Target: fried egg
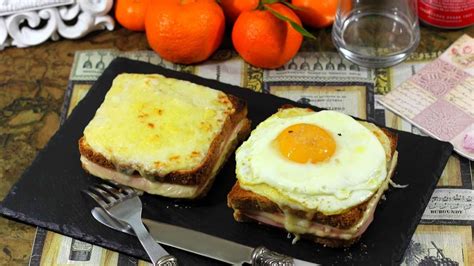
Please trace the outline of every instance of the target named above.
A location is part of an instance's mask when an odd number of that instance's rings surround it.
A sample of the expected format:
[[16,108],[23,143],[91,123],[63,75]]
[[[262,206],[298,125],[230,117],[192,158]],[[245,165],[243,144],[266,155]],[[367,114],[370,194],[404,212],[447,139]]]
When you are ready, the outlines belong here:
[[351,117],[341,113],[332,111],[326,111],[314,112],[308,109],[296,108],[290,108],[281,110],[258,125],[247,141],[242,144],[236,152],[236,175],[242,188],[249,190],[266,197],[280,205],[308,211],[319,211],[326,215],[338,214],[365,201],[375,193],[387,175],[385,151],[377,137],[368,129]]

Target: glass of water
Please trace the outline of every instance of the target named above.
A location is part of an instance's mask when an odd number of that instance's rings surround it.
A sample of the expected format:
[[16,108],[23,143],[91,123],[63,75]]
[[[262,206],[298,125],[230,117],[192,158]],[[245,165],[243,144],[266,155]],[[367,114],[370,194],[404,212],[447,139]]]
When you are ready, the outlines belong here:
[[332,38],[334,44],[342,55],[349,60],[359,65],[374,68],[381,68],[390,66],[402,62],[418,45],[420,36],[417,12],[417,0],[339,0],[339,5],[332,31]]

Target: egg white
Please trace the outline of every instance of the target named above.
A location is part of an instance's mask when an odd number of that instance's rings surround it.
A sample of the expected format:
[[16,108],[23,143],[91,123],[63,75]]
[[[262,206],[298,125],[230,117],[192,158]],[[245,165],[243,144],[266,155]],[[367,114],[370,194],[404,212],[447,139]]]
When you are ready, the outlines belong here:
[[[264,196],[281,205],[290,205],[294,208],[319,211],[327,215],[340,213],[366,200],[375,192],[386,177],[386,165],[385,152],[381,143],[373,133],[351,117],[344,114],[332,111],[309,112],[305,109],[292,108],[282,110],[270,117],[259,125],[252,133],[249,139],[240,146],[236,153],[236,174],[242,188],[249,190]],[[336,143],[336,149],[333,155],[323,162],[302,164],[290,160],[281,154],[275,141],[278,135],[290,125],[305,123],[316,125],[324,129],[332,136]]]

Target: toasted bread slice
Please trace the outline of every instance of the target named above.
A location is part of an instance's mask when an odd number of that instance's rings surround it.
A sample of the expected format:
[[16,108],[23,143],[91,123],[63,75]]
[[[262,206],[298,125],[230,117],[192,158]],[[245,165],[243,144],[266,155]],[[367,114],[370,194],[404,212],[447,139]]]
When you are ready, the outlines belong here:
[[139,189],[149,193],[176,198],[195,198],[204,196],[211,186],[215,176],[240,141],[248,135],[250,130],[250,122],[247,118],[247,110],[245,102],[234,96],[189,82],[168,78],[158,75],[122,74],[116,78],[102,105],[84,131],[84,135],[79,141],[79,149],[83,168],[93,175]]
[[397,136],[389,130],[382,129],[371,123],[367,122],[359,122],[373,132],[384,148],[386,156],[388,175],[375,194],[365,201],[341,213],[332,215],[326,215],[317,211],[306,211],[298,209],[293,209],[289,206],[280,206],[266,197],[242,188],[237,181],[228,195],[228,206],[234,210],[234,219],[241,222],[252,221],[283,228],[290,220],[294,227],[305,223],[305,227],[298,230],[308,232],[300,235],[305,238],[311,239],[318,243],[332,247],[346,247],[351,245],[357,241],[373,219],[373,214],[378,203],[383,193],[387,188],[397,162],[398,154],[396,151],[397,141]]

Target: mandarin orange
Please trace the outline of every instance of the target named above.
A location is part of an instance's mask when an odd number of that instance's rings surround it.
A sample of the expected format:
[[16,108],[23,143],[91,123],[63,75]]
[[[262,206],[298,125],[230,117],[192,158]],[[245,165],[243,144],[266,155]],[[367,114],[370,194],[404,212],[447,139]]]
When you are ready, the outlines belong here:
[[215,0],[156,0],[150,5],[145,22],[146,34],[148,42],[152,49],[163,58],[174,63],[189,64],[200,62],[205,60],[211,56],[220,45],[224,33],[225,25],[225,18],[222,10]]
[[151,0],[117,0],[115,8],[115,16],[120,25],[127,29],[134,31],[145,31],[145,24],[144,26],[145,21],[146,11],[149,4]]
[[244,11],[249,11],[254,9],[257,8],[258,4],[259,4],[259,0],[221,0],[220,3],[225,15],[228,22],[230,23],[234,23],[238,16]]
[[330,26],[334,21],[337,9],[338,4],[338,0],[292,0],[291,3],[295,6],[299,8],[295,11],[302,21],[304,25],[319,28]]
[[[301,45],[303,37],[300,33],[293,28],[289,23],[279,19],[268,10],[255,10],[242,12],[235,22],[232,33],[232,39],[234,47],[243,59],[249,63],[257,67],[273,69],[282,66],[292,58],[298,51]],[[301,22],[297,15],[288,7],[280,3],[269,4],[268,7],[298,24],[301,25]]]

